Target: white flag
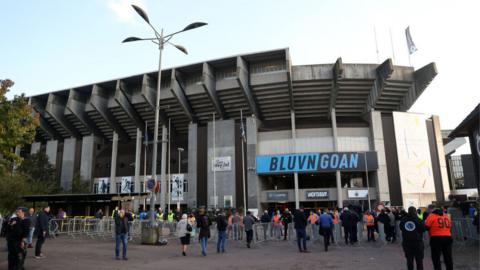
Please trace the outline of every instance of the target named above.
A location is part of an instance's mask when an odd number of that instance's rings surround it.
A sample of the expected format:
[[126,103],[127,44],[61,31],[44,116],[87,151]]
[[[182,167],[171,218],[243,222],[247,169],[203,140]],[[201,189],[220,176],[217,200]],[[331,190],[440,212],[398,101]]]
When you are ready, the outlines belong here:
[[417,49],[412,39],[409,28],[408,26],[405,31],[406,35],[406,37],[408,49],[410,55],[417,51]]

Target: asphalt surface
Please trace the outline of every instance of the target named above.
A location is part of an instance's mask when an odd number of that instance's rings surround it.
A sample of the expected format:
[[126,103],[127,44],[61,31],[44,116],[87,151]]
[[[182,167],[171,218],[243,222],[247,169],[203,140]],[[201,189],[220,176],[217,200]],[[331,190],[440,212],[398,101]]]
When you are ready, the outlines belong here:
[[[55,239],[47,239],[44,248],[45,259],[33,259],[33,249],[28,249],[27,261],[24,269],[69,269],[193,269],[197,270],[204,269],[246,269],[251,270],[278,269],[353,269],[357,270],[406,269],[405,261],[400,244],[362,243],[355,246],[333,245],[327,253],[323,251],[323,244],[319,242],[313,244],[307,243],[311,253],[299,253],[295,241],[276,241],[257,243],[249,250],[243,242],[233,241],[227,241],[227,250],[225,254],[217,254],[215,243],[209,243],[207,257],[200,256],[200,244],[194,240],[190,246],[186,258],[181,255],[179,241],[171,240],[167,246],[146,246],[133,242],[129,243],[128,254],[129,261],[117,261],[114,257],[114,241],[97,239],[60,237]],[[479,269],[479,250],[478,245],[458,245],[454,250],[454,269]],[[0,269],[7,269],[7,253],[5,249],[5,239],[1,238],[0,243]],[[425,249],[424,269],[433,269],[430,256],[430,249]]]

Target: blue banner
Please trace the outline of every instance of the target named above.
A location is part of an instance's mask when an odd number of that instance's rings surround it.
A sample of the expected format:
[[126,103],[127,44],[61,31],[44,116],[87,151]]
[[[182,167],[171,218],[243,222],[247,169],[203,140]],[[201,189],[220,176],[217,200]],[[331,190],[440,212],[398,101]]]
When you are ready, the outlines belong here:
[[297,172],[301,173],[329,171],[334,171],[338,170],[345,171],[355,171],[374,170],[378,169],[378,165],[376,152],[338,152],[334,153],[313,153],[291,154],[264,156],[256,156],[256,168],[257,174],[288,173],[292,173]]

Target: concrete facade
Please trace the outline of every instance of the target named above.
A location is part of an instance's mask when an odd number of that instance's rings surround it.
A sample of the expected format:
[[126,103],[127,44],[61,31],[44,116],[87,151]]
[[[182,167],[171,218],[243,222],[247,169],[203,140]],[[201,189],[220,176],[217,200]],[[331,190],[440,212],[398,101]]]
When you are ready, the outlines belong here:
[[64,140],[62,163],[60,184],[62,189],[66,190],[70,190],[72,187],[72,182],[74,174],[76,143],[77,142],[76,138],[70,138]]
[[[219,120],[215,122],[215,135],[214,132],[214,126],[213,122],[208,123],[208,137],[207,141],[208,149],[207,156],[208,164],[207,162],[208,192],[208,206],[215,206],[214,196],[217,195],[217,206],[223,207],[225,196],[232,196],[232,205],[236,205],[236,201],[235,180],[235,136],[234,132],[236,132],[234,120]],[[217,171],[215,173],[212,169],[212,163],[214,159],[221,158],[227,158],[230,157],[230,169],[225,171]]]
[[188,183],[187,204],[192,206],[196,206],[197,204],[197,161],[196,163],[197,155],[197,143],[198,139],[197,128],[197,124],[189,124],[188,133],[188,172],[187,177]]
[[50,163],[55,167],[56,166],[58,149],[58,140],[51,140],[46,142],[46,154],[48,158]]

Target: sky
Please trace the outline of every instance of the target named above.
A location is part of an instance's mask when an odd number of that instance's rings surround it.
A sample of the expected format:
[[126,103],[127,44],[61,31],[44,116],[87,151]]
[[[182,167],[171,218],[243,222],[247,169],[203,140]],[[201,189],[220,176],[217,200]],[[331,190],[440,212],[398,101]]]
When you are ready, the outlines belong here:
[[[418,49],[411,57],[411,64],[418,69],[432,62],[436,63],[439,74],[409,111],[440,116],[442,129],[454,129],[480,101],[480,90],[475,78],[480,74],[477,67],[480,62],[480,38],[478,27],[480,23],[480,1],[474,0],[453,1],[431,0],[418,1],[412,0],[371,1],[361,0],[314,1],[302,0],[283,1],[277,0],[235,0],[172,1],[158,0],[21,0],[0,0],[1,13],[0,26],[0,78],[9,78],[16,82],[9,96],[24,93],[28,96],[154,71],[158,65],[158,49],[153,43],[144,42],[121,44],[122,39],[131,36],[152,37],[151,30],[129,5],[133,3],[145,9],[149,15],[152,24],[168,33],[174,32],[195,21],[207,22],[208,26],[183,33],[171,40],[186,47],[189,53],[185,55],[173,48],[165,49],[162,67],[167,68],[240,54],[289,47],[293,65],[331,63],[341,56],[344,63],[380,63],[389,58],[393,59],[395,65],[410,65],[405,38],[405,27],[410,26],[412,37]],[[467,146],[460,151],[469,151]],[[378,58],[375,50],[378,44]]]

